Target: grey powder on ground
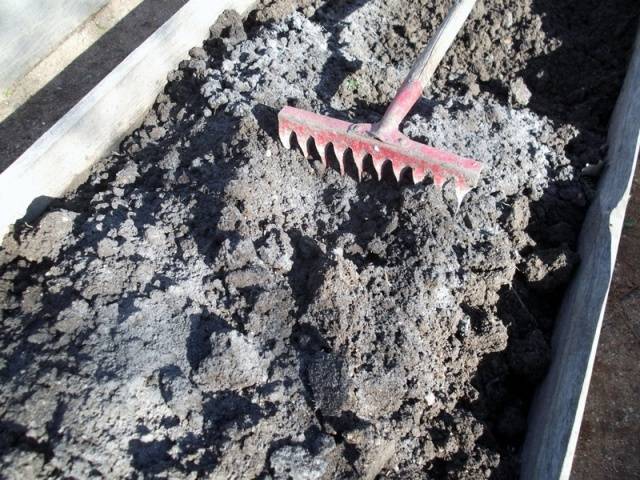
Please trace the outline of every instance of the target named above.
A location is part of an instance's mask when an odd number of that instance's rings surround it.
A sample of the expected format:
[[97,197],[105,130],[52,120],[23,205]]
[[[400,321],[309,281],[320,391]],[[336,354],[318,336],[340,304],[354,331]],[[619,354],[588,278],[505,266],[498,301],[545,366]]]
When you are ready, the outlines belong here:
[[[120,151],[98,164],[87,182],[51,208],[35,226],[24,225],[4,241],[0,255],[1,348],[0,449],[2,470],[7,477],[305,478],[512,477],[517,470],[529,399],[549,362],[548,341],[557,302],[576,262],[575,239],[591,189],[580,176],[581,166],[600,158],[604,132],[600,124],[568,123],[549,110],[536,92],[524,103],[524,89],[512,72],[560,44],[542,40],[541,17],[529,2],[488,1],[478,8],[438,75],[433,89],[416,107],[404,130],[415,139],[480,160],[486,166],[480,183],[457,210],[451,190],[425,185],[399,187],[392,182],[354,181],[282,147],[276,139],[276,112],[287,103],[346,119],[376,120],[414,57],[441,19],[449,2],[374,0],[367,2],[266,2],[244,23],[227,12],[212,29],[212,37],[179,66],[141,127],[123,142]],[[508,87],[516,81],[515,101],[533,108],[514,108],[491,79]],[[492,50],[488,31],[504,39],[518,37],[523,49],[504,43]],[[514,14],[502,22],[504,7]]]

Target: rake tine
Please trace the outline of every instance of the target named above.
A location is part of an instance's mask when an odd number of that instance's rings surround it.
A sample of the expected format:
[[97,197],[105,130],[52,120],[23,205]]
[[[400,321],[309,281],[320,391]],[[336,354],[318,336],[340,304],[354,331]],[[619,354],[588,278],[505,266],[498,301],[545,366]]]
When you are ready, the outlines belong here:
[[391,161],[392,170],[395,177],[398,182],[400,182],[402,172],[405,168],[401,166],[397,166],[395,162]]
[[303,135],[299,136],[296,132],[298,146],[302,151],[305,158],[309,158],[308,151],[308,145],[309,137]]
[[424,171],[419,171],[419,169],[413,168],[412,174],[413,178],[414,184],[417,184],[423,181],[426,175],[425,175]]
[[374,158],[372,163],[373,163],[374,170],[375,170],[379,181],[382,177],[382,169],[384,164],[386,160],[382,158]]
[[346,152],[338,158],[338,162],[340,175],[344,176],[346,167],[345,162],[346,156]]
[[[344,156],[346,152],[346,148],[344,148],[340,145],[333,143],[333,148],[336,159],[340,165],[343,160]],[[327,157],[327,166],[329,167],[329,160]]]
[[331,145],[332,144],[328,143],[325,148],[325,149],[322,156],[321,154],[321,160],[324,166],[328,168],[330,163],[330,155]]
[[326,156],[326,152],[327,144],[318,142],[315,138],[311,137],[313,138],[316,149],[316,150],[322,161],[324,161],[324,157]]
[[358,181],[361,181],[362,176],[362,172],[364,168],[364,161],[366,157],[366,153],[365,155],[356,157],[355,155],[354,158],[354,163],[357,171]]
[[291,136],[292,132],[291,130],[281,129],[283,128],[279,129],[279,136],[280,140],[284,146],[288,149],[291,149]]

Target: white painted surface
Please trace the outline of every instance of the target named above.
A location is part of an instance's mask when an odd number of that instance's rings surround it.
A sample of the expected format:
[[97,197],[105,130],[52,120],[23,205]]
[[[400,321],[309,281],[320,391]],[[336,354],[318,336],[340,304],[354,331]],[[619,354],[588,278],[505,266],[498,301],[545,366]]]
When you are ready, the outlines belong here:
[[166,83],[167,72],[177,67],[180,60],[187,57],[190,48],[208,38],[209,28],[224,10],[232,8],[243,14],[253,5],[254,0],[191,0],[131,54],[8,168],[0,176],[0,238],[4,237],[12,224],[26,214],[37,215],[46,207],[49,198],[61,197],[70,187],[81,180],[92,165],[106,155],[113,146],[141,121]]
[[77,28],[109,2],[109,0],[0,0],[0,92],[8,89],[47,56]]

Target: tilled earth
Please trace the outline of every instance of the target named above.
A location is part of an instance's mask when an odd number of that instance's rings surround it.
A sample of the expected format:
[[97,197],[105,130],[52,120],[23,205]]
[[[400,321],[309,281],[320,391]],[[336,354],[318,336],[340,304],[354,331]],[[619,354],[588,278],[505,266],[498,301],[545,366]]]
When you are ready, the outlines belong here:
[[452,190],[428,184],[398,186],[386,173],[379,183],[370,171],[360,183],[278,144],[276,112],[286,103],[358,122],[378,119],[414,58],[445,15],[450,2],[433,0],[265,1],[244,21],[229,11],[211,28],[212,37],[175,71],[143,125],[92,171],[89,181],[50,208],[36,225],[21,224],[0,249],[1,352],[0,451],[3,475],[9,478],[113,477],[326,479],[331,478],[511,478],[516,476],[531,394],[544,375],[550,359],[549,339],[558,302],[577,262],[575,239],[596,183],[593,177],[605,151],[606,124],[624,73],[640,6],[628,1],[485,0],[479,3],[428,92],[403,128],[410,137],[484,162],[483,178],[458,209]]

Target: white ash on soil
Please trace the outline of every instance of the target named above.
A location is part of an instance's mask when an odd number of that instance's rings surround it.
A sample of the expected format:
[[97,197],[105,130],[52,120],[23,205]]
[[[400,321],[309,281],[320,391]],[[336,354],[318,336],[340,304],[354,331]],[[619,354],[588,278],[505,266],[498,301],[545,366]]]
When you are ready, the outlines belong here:
[[[413,58],[442,18],[449,2],[376,0],[345,2],[267,2],[244,24],[229,12],[212,28],[212,38],[180,65],[142,126],[123,142],[120,151],[97,165],[88,182],[52,207],[35,226],[23,225],[4,241],[0,255],[1,348],[0,451],[3,473],[9,478],[115,477],[136,478],[425,478],[510,478],[516,474],[531,393],[547,369],[553,315],[576,262],[575,239],[592,188],[579,177],[582,166],[602,156],[604,124],[581,116],[573,124],[552,109],[543,94],[532,87],[528,110],[509,105],[509,86],[532,59],[560,47],[560,40],[546,42],[541,17],[530,2],[486,1],[481,4],[440,71],[432,90],[417,106],[403,129],[413,138],[484,162],[481,182],[457,210],[452,192],[428,184],[400,187],[388,181],[355,181],[279,145],[276,111],[288,103],[351,120],[377,120]],[[618,81],[624,71],[624,59],[618,63]]]

